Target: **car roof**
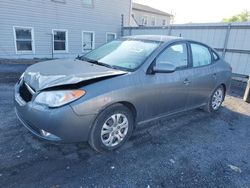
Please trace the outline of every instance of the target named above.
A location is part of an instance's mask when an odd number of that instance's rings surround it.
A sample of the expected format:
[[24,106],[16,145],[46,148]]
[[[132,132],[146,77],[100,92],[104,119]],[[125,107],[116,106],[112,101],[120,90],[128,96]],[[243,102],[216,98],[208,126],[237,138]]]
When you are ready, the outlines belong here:
[[125,39],[130,39],[145,40],[154,41],[163,42],[167,42],[175,40],[184,40],[184,38],[180,37],[173,36],[163,35],[134,35],[130,36],[122,37]]

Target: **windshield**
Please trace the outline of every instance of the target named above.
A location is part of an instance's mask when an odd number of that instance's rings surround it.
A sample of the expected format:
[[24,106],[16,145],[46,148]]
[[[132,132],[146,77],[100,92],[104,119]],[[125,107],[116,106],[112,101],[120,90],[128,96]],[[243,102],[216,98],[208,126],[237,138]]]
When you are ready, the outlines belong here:
[[160,44],[160,42],[154,41],[129,40],[115,40],[100,47],[90,52],[82,57],[82,59],[87,59],[105,64],[111,67],[121,68],[129,70],[133,70],[139,67],[144,61]]

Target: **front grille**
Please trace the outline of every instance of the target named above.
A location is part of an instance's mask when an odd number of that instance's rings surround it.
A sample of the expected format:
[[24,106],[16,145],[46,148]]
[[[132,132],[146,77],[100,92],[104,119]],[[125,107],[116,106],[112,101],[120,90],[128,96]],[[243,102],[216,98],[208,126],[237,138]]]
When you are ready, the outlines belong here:
[[20,95],[25,102],[28,102],[32,100],[32,94],[28,89],[25,83],[23,82],[20,87],[19,90]]

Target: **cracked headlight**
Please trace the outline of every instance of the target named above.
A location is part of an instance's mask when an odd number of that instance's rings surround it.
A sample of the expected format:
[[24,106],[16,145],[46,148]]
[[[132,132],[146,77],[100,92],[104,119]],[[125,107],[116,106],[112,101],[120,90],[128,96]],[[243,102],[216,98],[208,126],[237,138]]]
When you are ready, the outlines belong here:
[[35,98],[34,102],[38,103],[39,104],[44,104],[50,107],[59,107],[63,105],[67,104],[78,99],[84,95],[86,91],[82,90],[59,90],[57,91],[46,91],[42,92]]
[[25,72],[23,73],[22,74],[19,79],[18,82],[19,84],[21,82],[24,76]]
[[21,80],[24,76],[25,72],[23,72],[19,79]]

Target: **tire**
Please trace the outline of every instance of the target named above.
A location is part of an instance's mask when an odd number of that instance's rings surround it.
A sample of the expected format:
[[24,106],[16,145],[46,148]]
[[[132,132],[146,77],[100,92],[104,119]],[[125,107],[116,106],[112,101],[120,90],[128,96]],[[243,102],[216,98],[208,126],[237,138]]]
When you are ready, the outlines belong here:
[[91,130],[89,137],[89,143],[91,147],[95,150],[99,152],[105,152],[114,150],[118,148],[124,144],[130,137],[132,134],[135,122],[134,119],[132,112],[125,106],[121,104],[115,104],[108,107],[99,114],[96,119]]
[[224,100],[225,96],[225,90],[223,86],[221,85],[217,87],[214,91],[210,97],[208,102],[205,108],[205,111],[210,112],[208,113],[212,113],[215,112],[219,110]]

